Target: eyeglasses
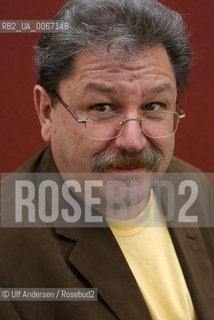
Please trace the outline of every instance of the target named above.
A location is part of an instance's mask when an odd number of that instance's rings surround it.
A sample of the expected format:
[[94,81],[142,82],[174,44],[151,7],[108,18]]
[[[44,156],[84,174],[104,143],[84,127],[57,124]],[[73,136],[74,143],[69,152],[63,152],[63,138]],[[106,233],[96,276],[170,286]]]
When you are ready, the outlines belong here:
[[180,114],[175,111],[155,111],[147,113],[141,118],[127,118],[123,115],[119,114],[97,114],[88,116],[85,120],[78,119],[76,115],[72,112],[70,106],[69,107],[56,92],[55,95],[59,101],[68,111],[78,123],[81,123],[85,125],[86,133],[89,138],[97,140],[109,140],[114,139],[120,136],[125,128],[127,121],[138,121],[141,129],[147,137],[154,138],[163,138],[168,137],[175,134],[180,120],[185,117],[185,113],[180,103],[176,103],[179,109]]

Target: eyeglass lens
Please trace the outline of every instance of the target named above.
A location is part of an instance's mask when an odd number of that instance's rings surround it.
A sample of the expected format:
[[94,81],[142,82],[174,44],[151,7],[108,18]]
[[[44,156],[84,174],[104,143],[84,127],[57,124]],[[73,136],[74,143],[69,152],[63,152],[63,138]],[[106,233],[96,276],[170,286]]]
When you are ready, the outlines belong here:
[[[106,139],[106,140],[115,138],[119,136],[122,132],[125,126],[126,122],[125,117],[118,115],[96,115],[88,118],[86,125],[86,132],[89,137],[95,139]],[[177,128],[179,120],[178,114],[173,112],[157,112],[147,114],[143,118],[141,122],[139,119],[139,124],[141,123],[144,134],[150,137],[156,138],[162,137],[166,137],[174,134]]]

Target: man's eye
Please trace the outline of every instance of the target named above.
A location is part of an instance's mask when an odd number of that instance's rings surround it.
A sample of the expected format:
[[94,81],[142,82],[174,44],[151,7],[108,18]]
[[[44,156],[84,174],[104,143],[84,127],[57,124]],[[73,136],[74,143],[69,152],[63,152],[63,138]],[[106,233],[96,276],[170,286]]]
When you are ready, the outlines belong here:
[[147,105],[144,107],[144,110],[149,111],[160,111],[166,108],[165,105],[164,105],[161,103],[151,103]]
[[111,108],[112,107],[108,104],[97,104],[95,105],[90,107],[90,110],[95,110],[97,112],[106,113],[110,112]]

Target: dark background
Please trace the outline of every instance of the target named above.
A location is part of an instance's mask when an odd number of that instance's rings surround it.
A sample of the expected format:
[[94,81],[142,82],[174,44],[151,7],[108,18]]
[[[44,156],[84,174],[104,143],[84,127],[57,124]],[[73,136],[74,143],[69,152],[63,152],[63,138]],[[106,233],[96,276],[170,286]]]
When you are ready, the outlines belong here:
[[[213,101],[214,91],[213,81],[214,77],[214,69],[213,64],[214,50],[213,14],[214,4],[213,0],[161,0],[162,3],[180,12],[183,16],[191,33],[190,39],[195,53],[193,71],[189,79],[189,84],[181,101],[187,115],[182,122],[176,135],[176,146],[175,155],[193,164],[206,172],[213,172],[214,145],[213,141],[214,133],[214,105]],[[40,136],[40,127],[34,107],[32,92],[37,78],[33,64],[33,47],[41,34],[6,34],[0,33],[0,59],[1,63],[0,80],[0,97],[1,101],[0,112],[0,172],[11,172],[41,148],[44,144]],[[47,20],[52,18],[65,1],[45,0],[30,1],[26,0],[15,1],[9,0],[1,0],[0,7],[0,19],[11,20]]]

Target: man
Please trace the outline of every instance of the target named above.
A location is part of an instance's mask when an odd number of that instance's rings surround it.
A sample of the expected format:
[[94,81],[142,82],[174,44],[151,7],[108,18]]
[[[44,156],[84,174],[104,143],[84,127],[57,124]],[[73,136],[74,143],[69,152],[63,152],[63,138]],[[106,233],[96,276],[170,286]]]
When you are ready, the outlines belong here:
[[[44,33],[36,48],[36,64],[39,74],[39,80],[34,90],[35,105],[40,120],[42,137],[49,145],[17,171],[27,173],[60,173],[64,180],[79,174],[100,174],[104,180],[119,180],[125,193],[126,212],[121,219],[121,208],[113,210],[113,217],[119,217],[121,228],[115,227],[114,219],[109,218],[107,188],[97,193],[106,205],[97,207],[105,218],[105,228],[95,227],[64,227],[19,229],[1,229],[1,257],[0,276],[2,288],[97,288],[98,301],[2,301],[0,311],[1,319],[124,319],[159,319],[163,320],[198,319],[212,320],[214,314],[213,279],[213,263],[214,235],[212,229],[186,228],[168,228],[164,221],[159,228],[136,224],[130,227],[130,221],[145,215],[146,209],[151,220],[158,202],[158,190],[155,183],[164,173],[177,173],[173,181],[181,190],[182,172],[188,182],[195,173],[199,195],[189,210],[190,215],[210,216],[213,211],[208,185],[203,175],[195,168],[173,157],[174,137],[179,121],[186,114],[178,101],[178,93],[184,88],[190,68],[191,53],[186,39],[184,26],[179,14],[152,0],[71,0],[63,7],[54,19],[70,29],[55,33]],[[176,196],[173,205],[177,216],[186,202]],[[167,216],[166,199],[159,214]],[[112,197],[119,197],[120,191],[116,190]],[[128,185],[131,180],[137,181],[137,185]],[[134,187],[135,203],[131,204]],[[82,207],[85,199],[78,199]],[[169,227],[172,221],[167,221]]]

